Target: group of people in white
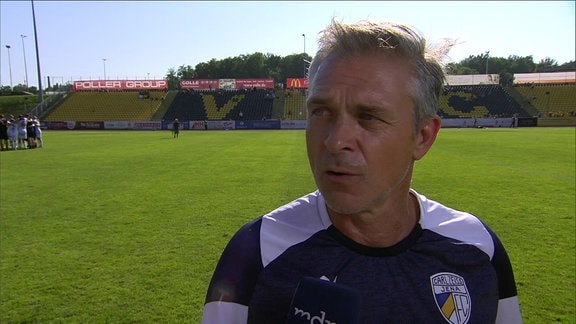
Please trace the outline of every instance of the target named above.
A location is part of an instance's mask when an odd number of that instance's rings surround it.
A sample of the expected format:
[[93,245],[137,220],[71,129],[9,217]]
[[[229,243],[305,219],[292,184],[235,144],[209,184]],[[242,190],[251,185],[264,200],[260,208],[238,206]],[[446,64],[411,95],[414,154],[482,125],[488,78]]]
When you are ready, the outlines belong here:
[[37,116],[21,115],[16,118],[12,115],[5,117],[0,114],[0,148],[2,151],[11,150],[39,148],[43,147],[41,124]]

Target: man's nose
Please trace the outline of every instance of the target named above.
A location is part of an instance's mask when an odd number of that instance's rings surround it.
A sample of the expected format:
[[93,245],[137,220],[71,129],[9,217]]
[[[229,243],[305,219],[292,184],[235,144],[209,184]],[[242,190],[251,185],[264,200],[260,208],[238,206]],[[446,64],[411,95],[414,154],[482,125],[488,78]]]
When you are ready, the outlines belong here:
[[354,119],[348,116],[337,116],[331,124],[329,128],[328,133],[324,142],[325,145],[329,152],[333,153],[337,153],[343,151],[354,150],[356,143],[356,123]]

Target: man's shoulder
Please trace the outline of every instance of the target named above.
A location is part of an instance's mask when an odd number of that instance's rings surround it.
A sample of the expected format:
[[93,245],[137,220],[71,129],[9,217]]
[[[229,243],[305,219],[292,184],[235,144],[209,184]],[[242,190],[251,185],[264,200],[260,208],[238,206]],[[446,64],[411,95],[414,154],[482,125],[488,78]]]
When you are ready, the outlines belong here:
[[420,222],[423,229],[431,231],[451,239],[457,240],[465,244],[474,245],[491,257],[494,255],[494,243],[495,235],[481,219],[473,214],[450,207],[414,192],[419,200],[421,211],[421,218]]
[[299,198],[278,208],[263,216],[260,232],[260,245],[265,266],[278,257],[285,251],[291,247],[308,239],[318,232],[328,228],[331,224],[330,220],[327,213],[323,197],[318,191],[316,191]]
[[278,230],[295,231],[316,231],[321,228],[327,228],[331,223],[326,208],[324,199],[319,191],[315,191],[292,201],[273,210],[263,216],[262,227],[268,229],[273,228]]

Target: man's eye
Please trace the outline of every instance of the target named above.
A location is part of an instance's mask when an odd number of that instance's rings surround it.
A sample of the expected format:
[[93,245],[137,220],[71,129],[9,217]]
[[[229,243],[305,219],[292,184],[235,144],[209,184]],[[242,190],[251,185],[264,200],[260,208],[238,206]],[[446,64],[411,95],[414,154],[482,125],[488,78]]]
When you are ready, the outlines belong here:
[[359,115],[359,119],[364,120],[375,120],[378,119],[374,116],[370,114],[364,113]]
[[323,108],[315,108],[311,110],[310,115],[313,116],[323,116],[327,114],[327,110]]

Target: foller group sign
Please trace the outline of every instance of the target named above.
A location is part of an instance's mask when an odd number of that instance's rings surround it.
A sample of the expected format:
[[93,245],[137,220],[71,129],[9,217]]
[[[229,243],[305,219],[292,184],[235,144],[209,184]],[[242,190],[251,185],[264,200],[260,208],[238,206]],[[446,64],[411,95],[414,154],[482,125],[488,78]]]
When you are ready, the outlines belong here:
[[167,80],[91,80],[87,81],[73,81],[73,91],[83,91],[90,90],[88,91],[99,90],[167,90],[168,84]]

